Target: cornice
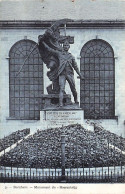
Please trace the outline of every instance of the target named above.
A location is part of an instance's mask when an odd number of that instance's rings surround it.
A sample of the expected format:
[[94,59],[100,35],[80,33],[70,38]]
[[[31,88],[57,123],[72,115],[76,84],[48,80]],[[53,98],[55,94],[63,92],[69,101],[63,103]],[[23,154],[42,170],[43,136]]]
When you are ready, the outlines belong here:
[[[117,29],[121,29],[125,28],[125,20],[75,20],[77,21],[71,20],[73,21],[67,22],[67,28],[71,28],[82,29],[80,28],[86,29],[100,28],[107,29],[105,28]],[[8,20],[10,21],[5,20],[1,20],[0,23],[0,29],[47,29],[45,28],[50,27],[51,23],[55,21],[49,21],[31,20],[21,20],[23,21],[17,20]]]

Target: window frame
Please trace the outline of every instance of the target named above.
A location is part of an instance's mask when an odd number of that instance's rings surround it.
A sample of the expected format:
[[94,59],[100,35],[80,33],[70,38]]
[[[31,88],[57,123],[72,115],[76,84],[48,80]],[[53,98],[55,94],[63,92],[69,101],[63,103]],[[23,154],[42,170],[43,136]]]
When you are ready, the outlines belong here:
[[[88,78],[88,83],[90,84],[84,84],[87,83],[87,79],[83,80],[80,80],[80,106],[84,111],[85,119],[112,119],[116,118],[115,113],[115,62],[114,53],[113,49],[109,43],[101,39],[92,39],[84,44],[81,50],[80,55],[81,56],[80,61],[80,72],[86,77],[87,74]],[[104,100],[102,104],[104,104],[105,106],[103,115],[100,114],[101,110],[100,100],[97,104],[98,106],[99,104],[99,111],[100,111],[98,115],[94,115],[93,113],[93,116],[88,114],[87,116],[87,101],[86,103],[83,99],[84,98],[85,100],[85,94],[83,94],[87,91],[89,91],[89,99],[90,97],[90,91],[92,94],[92,88],[94,88],[93,90],[94,92],[94,99],[95,97],[96,90],[97,91],[99,92],[99,96],[98,96],[101,100],[100,92],[101,84],[105,89],[106,86],[107,88],[107,80],[105,74],[105,72],[113,72],[112,85],[113,90],[110,90],[110,84],[111,86],[110,80],[111,76],[109,76],[109,81],[108,86],[109,84],[109,90],[104,89],[101,90],[104,91],[104,94],[107,92],[109,93],[109,101],[112,99],[113,99],[113,103],[112,114],[111,116],[111,108],[109,108],[109,115],[104,115],[106,114],[106,102]],[[102,45],[104,45],[106,46],[106,50],[108,47],[110,55],[107,57],[103,56],[104,59],[107,59],[103,61],[107,61],[107,65],[109,64],[108,57],[109,59],[111,54],[112,64],[112,70],[107,70],[105,69],[106,65],[106,62],[104,62],[104,68],[101,72],[100,67],[100,62],[97,63],[99,65],[99,69],[95,69],[96,67],[96,62],[94,60],[94,69],[93,67],[94,76],[93,83],[90,75],[91,71],[90,70],[91,62],[89,61],[92,61],[94,57],[90,57],[89,52],[90,52],[92,56],[92,52],[94,53],[94,49],[92,47],[96,48],[95,50],[96,51],[100,50],[98,49],[97,49],[99,46],[101,50],[102,49],[101,46],[103,47]],[[88,108],[88,111],[89,110],[93,109],[89,106],[92,104],[94,107],[96,104],[95,99],[93,103],[90,102],[90,98],[88,106],[91,108]],[[88,56],[88,67],[84,66],[86,65],[85,61],[87,61],[86,52]],[[96,73],[97,75],[99,70],[99,77],[96,81],[95,75]],[[111,99],[110,92],[110,91],[114,91]],[[104,79],[104,83],[100,84],[102,78]],[[104,76],[104,78],[102,74],[101,77],[100,79],[100,73],[102,73],[103,71]],[[99,90],[97,90],[95,89],[96,84],[98,88],[99,86]],[[99,58],[103,58],[98,56],[97,55],[97,62]],[[89,89],[85,89],[85,87],[89,87]],[[94,113],[96,110],[96,108],[94,108]],[[88,48],[90,51],[87,53]],[[107,96],[103,95],[102,97],[106,97]],[[101,45],[100,46],[101,42],[103,44]],[[91,48],[88,46],[91,45]],[[84,89],[81,88],[84,86]],[[107,103],[108,104],[110,105],[110,103]],[[108,66],[107,69],[109,68]]]
[[[12,63],[15,59],[16,55],[14,55],[20,49],[22,49],[22,52],[25,51],[27,55],[23,57],[25,58],[32,49],[37,43],[32,40],[28,39],[23,39],[18,41],[11,47],[11,48],[9,52],[9,119],[22,120],[39,120],[40,118],[40,111],[42,108],[42,100],[41,96],[44,92],[43,67],[43,63],[39,52],[38,47],[34,50],[29,58],[25,64],[20,74],[17,78],[11,77],[11,73],[15,76],[16,74],[19,70],[22,65],[22,61],[19,66],[18,62],[19,60],[21,55],[20,54],[18,59],[17,57],[17,64]],[[13,92],[14,107],[15,105],[14,112],[12,109],[12,105],[11,101],[12,97]],[[33,84],[34,88],[30,93],[30,86]],[[14,91],[12,92],[11,89],[11,84],[14,88]],[[32,99],[34,99],[34,103],[33,101],[31,108],[30,105]],[[18,101],[19,99],[19,105],[18,103],[16,108],[16,101]],[[18,117],[16,113],[16,111],[19,111]],[[26,103],[26,98],[29,102],[29,104]],[[23,111],[22,115],[25,114],[23,115],[25,116],[21,116],[21,111]],[[26,47],[23,47],[23,43],[25,45],[26,43]],[[24,101],[22,105],[21,104],[21,98],[23,102]],[[30,70],[32,65],[33,71]],[[15,93],[16,89],[15,88],[17,88],[17,94]],[[15,70],[11,72],[11,68]],[[13,79],[13,84],[11,83],[12,81],[11,79]],[[29,106],[29,109],[25,107]],[[16,99],[16,95],[18,94],[17,98]],[[30,60],[31,61],[33,62],[31,64]],[[35,70],[34,72],[34,68],[36,68]],[[31,85],[31,81],[33,82]],[[31,114],[33,115],[35,116],[31,116]],[[30,48],[30,49],[27,48],[31,47]],[[15,109],[19,108],[18,109],[18,110]],[[26,72],[25,70],[26,67]],[[36,85],[37,87],[34,86]],[[29,118],[28,116],[29,113]],[[21,47],[22,44],[22,48]],[[13,53],[13,57],[12,56]]]

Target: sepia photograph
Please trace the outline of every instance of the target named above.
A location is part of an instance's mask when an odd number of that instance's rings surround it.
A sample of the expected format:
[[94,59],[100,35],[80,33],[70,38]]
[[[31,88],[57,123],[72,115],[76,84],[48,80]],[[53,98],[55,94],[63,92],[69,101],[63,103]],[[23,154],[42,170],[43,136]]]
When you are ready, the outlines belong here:
[[[32,193],[37,189],[42,192],[42,185],[45,185],[45,192],[49,190],[55,189],[57,193],[67,192],[76,193],[77,187],[84,187],[86,184],[96,186],[103,184],[109,186],[118,185],[119,189],[111,193],[124,193],[125,189],[120,189],[120,185],[124,185],[125,179],[125,71],[125,0],[33,0],[0,0],[0,187],[4,189],[8,192],[7,188],[16,189],[32,189]],[[108,193],[105,191],[100,191],[93,190],[93,194],[97,194]],[[81,189],[79,193],[84,193]]]

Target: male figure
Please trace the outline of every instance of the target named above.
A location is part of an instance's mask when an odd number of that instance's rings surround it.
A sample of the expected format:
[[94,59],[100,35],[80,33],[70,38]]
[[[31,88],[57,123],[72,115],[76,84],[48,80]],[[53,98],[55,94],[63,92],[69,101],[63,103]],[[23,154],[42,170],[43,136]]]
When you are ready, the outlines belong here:
[[61,42],[66,38],[64,36],[60,36],[60,26],[67,24],[65,23],[71,20],[67,19],[63,19],[55,22],[46,30],[44,34],[39,36],[38,39],[38,47],[43,61],[46,65],[49,70],[47,73],[47,75],[49,78],[51,77],[52,84],[47,87],[47,90],[48,94],[58,94],[59,92],[59,76],[57,79],[53,78],[53,75],[55,75],[56,68],[59,66],[59,62],[57,56],[55,56],[51,53],[44,47],[43,42],[44,42],[51,48],[55,50],[62,50]]
[[[44,41],[50,48],[52,48],[58,50],[61,48],[62,50],[62,47],[61,47],[59,43],[60,33],[59,28],[54,29],[51,27],[47,29],[44,34],[39,36],[38,39],[39,44],[38,44],[39,46],[38,47],[43,61],[46,65],[49,70],[47,73],[47,77],[49,74],[50,76],[53,75],[56,68],[57,66],[58,68],[59,64],[57,56],[55,56],[46,49],[45,48],[43,44]],[[59,82],[57,77],[57,79],[53,79],[52,77],[52,84],[48,86],[47,85],[47,90],[48,94],[49,94],[53,93],[51,94],[59,93]]]
[[[63,104],[63,95],[65,90],[65,86],[66,80],[67,80],[70,86],[70,88],[72,92],[74,99],[75,103],[78,103],[77,94],[76,87],[75,89],[74,73],[73,69],[75,70],[82,80],[83,79],[84,79],[80,73],[74,58],[68,51],[70,47],[69,43],[66,39],[64,43],[63,42],[63,47],[62,51],[56,50],[49,47],[45,42],[43,43],[45,47],[49,52],[58,57],[59,61],[59,66],[54,73],[54,75],[52,76],[54,79],[58,79],[56,78],[59,77],[59,84],[60,88],[59,95],[59,104],[62,108]],[[52,79],[52,78],[48,76],[50,79],[51,81]]]

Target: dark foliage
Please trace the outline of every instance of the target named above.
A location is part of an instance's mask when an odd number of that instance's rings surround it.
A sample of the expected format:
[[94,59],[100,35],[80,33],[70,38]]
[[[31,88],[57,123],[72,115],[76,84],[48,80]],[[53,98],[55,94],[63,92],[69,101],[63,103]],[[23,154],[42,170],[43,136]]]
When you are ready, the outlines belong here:
[[8,153],[1,157],[0,160],[1,165],[8,166],[43,168],[61,168],[61,135],[65,133],[65,153],[66,159],[65,163],[67,168],[80,167],[95,167],[104,166],[123,165],[123,161],[125,161],[125,157],[120,150],[110,147],[110,143],[113,144],[109,137],[110,131],[107,136],[104,130],[104,135],[100,135],[94,132],[86,130],[80,125],[72,125],[60,128],[50,129],[39,131],[39,130],[32,136],[23,141]]

